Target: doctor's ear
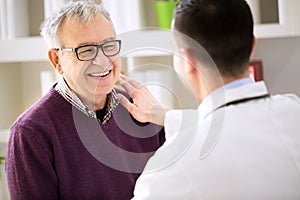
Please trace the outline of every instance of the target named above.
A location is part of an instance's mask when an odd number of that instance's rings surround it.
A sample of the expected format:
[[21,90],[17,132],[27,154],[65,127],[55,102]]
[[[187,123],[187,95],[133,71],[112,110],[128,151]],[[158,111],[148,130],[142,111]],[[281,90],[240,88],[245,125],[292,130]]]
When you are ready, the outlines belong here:
[[184,65],[185,72],[188,74],[192,73],[198,70],[196,68],[197,62],[195,58],[191,52],[189,50],[185,49],[181,49],[181,52],[184,57],[185,60]]
[[250,56],[251,55],[252,56],[253,55],[256,44],[256,38],[257,37],[253,36],[252,48]]
[[48,52],[48,57],[53,67],[58,73],[62,74],[63,72],[63,71],[60,64],[60,59],[58,50],[53,48],[54,49],[50,49]]

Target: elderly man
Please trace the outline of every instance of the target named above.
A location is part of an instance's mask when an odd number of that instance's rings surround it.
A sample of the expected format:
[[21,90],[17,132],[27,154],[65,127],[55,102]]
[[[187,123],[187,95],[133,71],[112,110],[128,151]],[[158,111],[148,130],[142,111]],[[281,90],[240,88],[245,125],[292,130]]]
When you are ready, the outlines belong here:
[[48,56],[55,70],[61,74],[61,78],[48,93],[18,118],[12,127],[9,142],[6,167],[10,195],[12,200],[17,199],[81,199],[124,200],[132,198],[134,185],[136,180],[142,171],[146,162],[156,149],[164,143],[164,134],[163,127],[148,123],[144,124],[134,120],[119,102],[117,92],[125,93],[114,88],[115,83],[119,78],[121,67],[119,55],[121,45],[121,41],[117,39],[109,15],[102,6],[88,1],[71,2],[71,1],[43,23],[42,34],[50,45]]

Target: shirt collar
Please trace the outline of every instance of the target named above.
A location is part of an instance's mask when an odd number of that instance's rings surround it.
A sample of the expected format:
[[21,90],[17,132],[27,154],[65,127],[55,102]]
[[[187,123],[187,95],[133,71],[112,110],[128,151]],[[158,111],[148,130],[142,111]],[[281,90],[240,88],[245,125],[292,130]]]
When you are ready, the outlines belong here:
[[95,111],[89,109],[80,99],[69,87],[63,78],[61,77],[58,81],[57,85],[55,86],[55,90],[59,93],[70,103],[79,110],[89,117],[96,119],[102,123],[102,124],[106,124],[111,117],[113,112],[118,105],[119,104],[119,100],[116,92],[113,88],[112,92],[107,95],[107,107],[105,115],[102,122],[98,119]]
[[201,103],[198,108],[198,110],[201,110],[201,117],[203,118],[207,116],[208,114],[225,105],[231,102],[250,98],[259,97],[265,95],[269,94],[268,93],[265,83],[262,81],[258,82],[254,82],[249,84],[242,84],[238,86],[231,88],[222,87],[216,90],[204,99]]
[[245,78],[244,78],[237,80],[233,81],[224,85],[224,87],[223,85],[224,89],[229,89],[236,88],[236,87],[251,83],[254,83],[253,79],[249,77]]

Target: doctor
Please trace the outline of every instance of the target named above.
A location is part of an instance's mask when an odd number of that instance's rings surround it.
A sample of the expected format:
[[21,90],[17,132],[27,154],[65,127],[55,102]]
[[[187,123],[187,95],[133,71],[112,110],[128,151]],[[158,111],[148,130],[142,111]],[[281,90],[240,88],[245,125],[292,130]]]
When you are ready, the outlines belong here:
[[[250,56],[255,44],[255,39],[253,35],[253,21],[250,9],[245,0],[181,0],[175,9],[173,29],[176,41],[180,49],[182,59],[174,57],[174,68],[189,84],[200,103],[197,110],[173,110],[166,112],[145,87],[136,82],[125,77],[121,77],[120,82],[133,98],[134,105],[121,96],[121,102],[132,114],[138,120],[164,124],[167,138],[165,143],[148,162],[144,171],[138,180],[135,188],[134,199],[143,200],[153,199],[157,200],[176,199],[186,199],[190,200],[207,199],[300,199],[300,99],[296,96],[291,94],[281,95],[270,95],[264,82],[254,82],[249,78],[248,65]],[[204,48],[214,61],[214,65],[193,40]],[[180,35],[179,32],[187,36]]]

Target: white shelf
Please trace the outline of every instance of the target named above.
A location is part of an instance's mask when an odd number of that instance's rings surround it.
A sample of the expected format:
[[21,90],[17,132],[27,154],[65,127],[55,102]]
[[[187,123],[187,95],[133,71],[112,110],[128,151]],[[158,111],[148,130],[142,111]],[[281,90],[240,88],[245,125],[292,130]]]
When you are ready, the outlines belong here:
[[[121,57],[125,58],[140,57],[163,56],[168,56],[172,55],[171,49],[172,49],[171,39],[170,38],[171,32],[158,30],[152,31],[140,31],[130,32],[127,34],[120,35],[120,39],[122,39],[122,48]],[[48,61],[47,55],[47,51],[48,51],[46,43],[42,37],[26,37],[22,38],[18,38],[9,40],[0,40],[0,63],[15,62],[25,62],[44,61]],[[170,42],[165,42],[166,40],[170,40]],[[147,40],[144,39],[147,38]]]
[[173,53],[169,52],[161,50],[162,51],[158,50],[154,50],[144,49],[143,50],[139,50],[130,52],[125,55],[120,55],[125,58],[131,57],[129,58],[136,57],[149,57],[166,56],[171,56],[172,54]]
[[255,25],[254,30],[254,35],[259,39],[274,38],[291,37],[299,35],[297,33],[292,31],[290,27],[286,25],[274,24],[265,24],[263,25]]
[[290,37],[299,36],[300,34],[300,11],[299,13],[300,5],[300,1],[298,0],[277,0],[278,8],[278,23],[273,23],[267,24],[269,23],[261,24],[256,24],[254,28],[254,33],[256,37],[260,39],[267,38],[275,38]]
[[[144,29],[144,30],[124,32],[116,36],[122,40],[121,57],[131,59],[137,57],[168,56],[172,55],[171,49],[173,49],[171,40],[172,36],[171,31],[152,29]],[[300,34],[300,12],[298,12],[300,5],[300,0],[276,0],[278,11],[278,23],[256,24],[254,28],[254,34],[258,39],[265,38],[273,38],[299,36]],[[47,61],[47,47],[43,38],[38,36],[39,37],[25,37],[19,38],[17,37],[12,39],[0,40],[0,63],[13,62]],[[48,0],[44,0],[45,5],[53,9],[64,2],[64,0],[58,0],[52,1]],[[254,1],[264,1],[262,0],[251,0]],[[32,1],[29,6],[33,6]],[[55,6],[51,4],[54,2]]]
[[8,40],[4,40],[0,41],[0,63],[11,62],[22,62],[39,61],[43,61],[47,60],[47,46],[45,42],[42,37],[27,37],[23,38],[19,38]]
[[141,30],[136,30],[127,32],[117,35],[117,39],[118,38],[122,40],[121,56],[127,58],[142,57],[165,56],[169,56],[173,54],[174,50],[172,39],[172,33],[170,30],[148,29],[143,29]]

